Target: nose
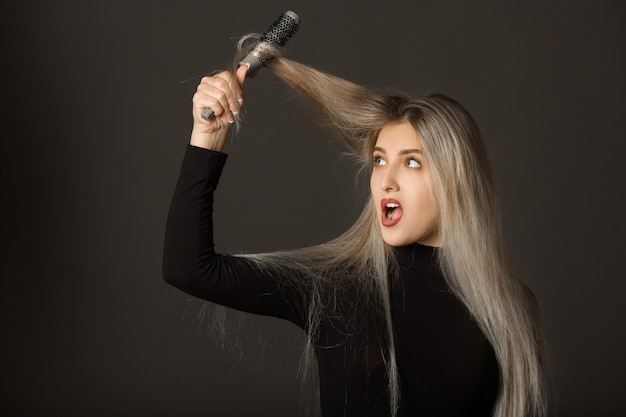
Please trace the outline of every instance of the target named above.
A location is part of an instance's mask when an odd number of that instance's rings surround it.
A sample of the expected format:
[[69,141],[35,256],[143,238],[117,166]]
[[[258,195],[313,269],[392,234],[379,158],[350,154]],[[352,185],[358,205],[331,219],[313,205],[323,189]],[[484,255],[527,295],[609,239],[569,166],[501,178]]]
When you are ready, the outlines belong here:
[[395,191],[399,191],[399,186],[395,170],[392,166],[387,168],[382,176],[380,185],[383,190],[387,192]]

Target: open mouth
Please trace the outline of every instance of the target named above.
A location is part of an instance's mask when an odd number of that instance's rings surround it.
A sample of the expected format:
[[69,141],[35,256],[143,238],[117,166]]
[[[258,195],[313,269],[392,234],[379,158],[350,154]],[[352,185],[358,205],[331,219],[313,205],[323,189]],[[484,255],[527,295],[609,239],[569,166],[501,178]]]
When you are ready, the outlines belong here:
[[383,226],[388,227],[393,226],[399,222],[402,217],[402,208],[400,202],[394,199],[383,199],[381,202],[381,207],[382,211],[381,215],[382,219],[381,219]]
[[392,220],[394,211],[399,207],[399,204],[390,202],[384,205],[384,215],[387,220]]

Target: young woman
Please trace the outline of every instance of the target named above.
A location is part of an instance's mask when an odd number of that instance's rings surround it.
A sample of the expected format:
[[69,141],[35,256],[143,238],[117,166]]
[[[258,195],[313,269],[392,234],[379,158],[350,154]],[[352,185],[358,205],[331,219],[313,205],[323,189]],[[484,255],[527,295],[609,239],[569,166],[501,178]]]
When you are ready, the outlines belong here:
[[[371,173],[371,195],[355,224],[340,237],[323,245],[285,252],[233,256],[216,254],[213,249],[212,218],[212,197],[227,157],[222,151],[227,133],[242,106],[246,66],[203,78],[193,99],[193,129],[170,210],[165,241],[164,276],[169,283],[194,296],[243,311],[279,317],[294,322],[306,332],[309,352],[314,352],[318,369],[321,413],[325,416],[484,416],[515,417],[545,415],[543,342],[533,295],[513,273],[506,258],[488,157],[475,121],[457,102],[440,94],[418,99],[366,88],[284,58],[274,49],[267,67],[315,105],[336,134]],[[207,122],[200,113],[210,107],[216,116]]]

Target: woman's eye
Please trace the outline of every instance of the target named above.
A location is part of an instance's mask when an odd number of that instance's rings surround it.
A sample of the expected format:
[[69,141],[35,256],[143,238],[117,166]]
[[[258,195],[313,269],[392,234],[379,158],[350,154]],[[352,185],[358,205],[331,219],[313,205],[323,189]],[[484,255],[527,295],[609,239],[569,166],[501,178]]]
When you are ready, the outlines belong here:
[[378,156],[374,156],[373,161],[375,166],[385,165],[386,163],[382,157]]
[[419,168],[421,167],[421,163],[418,161],[414,159],[409,159],[407,162],[407,167],[412,168]]

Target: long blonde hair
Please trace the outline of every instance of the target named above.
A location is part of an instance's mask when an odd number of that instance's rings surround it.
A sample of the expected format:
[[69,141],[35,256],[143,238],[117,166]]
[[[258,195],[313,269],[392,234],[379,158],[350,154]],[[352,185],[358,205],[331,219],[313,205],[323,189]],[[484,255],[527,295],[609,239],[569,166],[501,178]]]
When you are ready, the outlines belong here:
[[[470,115],[459,103],[443,95],[432,95],[423,99],[367,88],[282,57],[281,49],[268,45],[261,48],[261,52],[270,58],[267,68],[315,106],[326,124],[362,162],[364,169],[371,169],[371,156],[379,131],[388,123],[406,121],[412,125],[420,138],[424,153],[432,169],[433,190],[439,207],[439,228],[442,244],[438,259],[442,272],[451,289],[466,306],[493,347],[499,364],[501,385],[493,416],[503,417],[542,416],[547,413],[545,386],[545,356],[538,309],[532,293],[515,274],[509,262],[505,249],[489,159],[477,125]],[[384,315],[387,326],[387,362],[391,414],[396,415],[400,395],[388,290],[388,280],[395,262],[391,248],[382,240],[371,197],[367,202],[361,215],[350,229],[337,238],[325,244],[297,250],[245,256],[254,261],[262,268],[278,270],[307,296],[309,303],[307,323],[309,338],[307,357],[311,359],[317,327],[324,313],[320,290],[333,281],[333,277],[348,276],[369,302],[370,307]],[[235,62],[248,50],[243,47]]]

